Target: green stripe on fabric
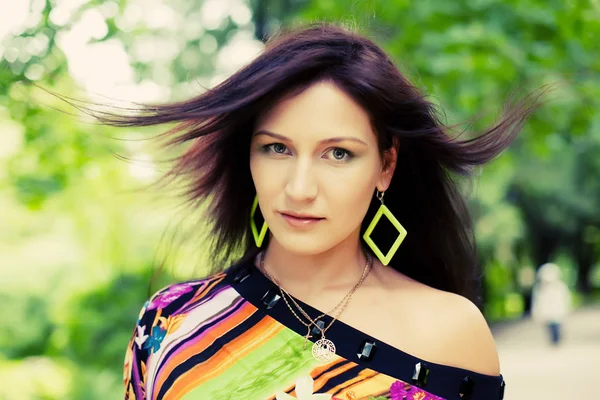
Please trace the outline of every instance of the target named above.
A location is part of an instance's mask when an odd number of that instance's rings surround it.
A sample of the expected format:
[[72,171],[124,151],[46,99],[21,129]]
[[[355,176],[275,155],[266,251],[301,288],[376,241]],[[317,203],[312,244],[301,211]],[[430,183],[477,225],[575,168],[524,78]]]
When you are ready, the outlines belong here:
[[[288,329],[284,329],[270,340],[246,356],[238,360],[221,375],[195,388],[182,398],[186,400],[217,400],[222,399],[237,400],[264,400],[294,384],[298,377],[308,374],[320,364],[311,356],[311,342],[306,343],[308,348],[304,349],[304,338],[295,332]],[[227,351],[226,344],[221,351]]]

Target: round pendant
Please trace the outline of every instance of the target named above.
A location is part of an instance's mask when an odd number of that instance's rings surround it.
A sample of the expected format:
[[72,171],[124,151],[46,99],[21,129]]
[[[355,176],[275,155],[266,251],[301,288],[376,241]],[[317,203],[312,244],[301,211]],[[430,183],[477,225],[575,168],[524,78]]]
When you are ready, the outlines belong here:
[[331,360],[335,355],[336,348],[333,342],[327,339],[323,338],[314,343],[312,347],[312,354],[315,359],[321,362],[326,362]]

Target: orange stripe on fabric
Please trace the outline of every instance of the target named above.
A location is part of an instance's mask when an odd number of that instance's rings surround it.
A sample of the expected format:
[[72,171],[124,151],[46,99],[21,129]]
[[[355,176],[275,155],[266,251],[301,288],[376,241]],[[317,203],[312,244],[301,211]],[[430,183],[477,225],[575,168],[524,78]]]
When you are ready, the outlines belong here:
[[[334,369],[324,374],[323,375],[323,371],[331,367],[333,363],[327,364],[324,366],[318,367],[312,370],[310,374],[313,379],[314,379],[318,376],[313,385],[313,392],[316,393],[326,384],[329,379],[338,375],[356,366],[356,364],[351,362],[346,362]],[[292,386],[286,390],[291,396],[296,396],[295,388],[290,393],[289,391],[294,387]]]
[[[314,393],[321,389],[327,382],[331,378],[339,375],[357,366],[355,362],[350,362],[340,357],[327,364],[324,364],[314,368],[310,374],[314,381]],[[286,388],[284,391],[295,397],[295,383]],[[270,400],[275,399],[275,396],[271,396]],[[332,370],[324,374],[324,372],[330,369]],[[334,368],[335,364],[339,367]]]
[[218,284],[225,278],[227,274],[225,273],[221,273],[212,277],[208,284],[203,287],[205,288],[200,288],[195,294],[193,298],[189,301],[189,303],[193,303],[201,299],[208,293]]
[[[333,368],[336,364],[348,362],[346,360],[338,356],[334,360],[330,362],[316,367],[312,370],[310,374],[313,379],[321,374],[328,369]],[[294,390],[295,382],[289,386],[282,391],[289,393],[296,393],[290,391]],[[274,395],[268,399],[271,400],[275,399],[275,395]],[[310,341],[309,344],[313,344]]]
[[352,390],[354,396],[358,399],[372,395],[375,397],[382,395],[388,392],[394,380],[373,370],[368,369],[360,372],[356,378],[347,381],[334,388],[329,392],[336,393],[336,397],[344,396]]
[[216,337],[219,337],[237,326],[252,315],[257,310],[251,303],[245,303],[242,307],[233,314],[213,327],[207,332],[205,332],[203,337],[191,346],[171,357],[164,366],[156,380],[153,390],[154,396],[156,397],[160,389],[175,368],[193,356],[201,353],[213,343]]
[[[227,349],[223,349],[202,364],[198,364],[178,378],[168,393],[176,398],[180,398],[191,389],[199,386],[203,383],[218,376],[228,369],[231,365],[263,345],[277,335],[285,328],[270,318],[265,318],[243,334],[227,344]],[[197,372],[198,368],[202,370],[202,373]],[[230,357],[233,353],[236,357]]]
[[[343,373],[355,367],[357,364],[349,362],[323,374],[317,378],[314,382],[314,392],[316,392],[324,386],[330,379]],[[311,374],[314,378],[315,374]]]
[[321,374],[330,369],[335,367],[337,365],[348,364],[352,364],[352,366],[356,366],[358,364],[348,361],[342,357],[336,356],[333,361],[330,362],[325,364],[320,365],[316,367],[312,370],[311,375],[314,379],[318,378]]

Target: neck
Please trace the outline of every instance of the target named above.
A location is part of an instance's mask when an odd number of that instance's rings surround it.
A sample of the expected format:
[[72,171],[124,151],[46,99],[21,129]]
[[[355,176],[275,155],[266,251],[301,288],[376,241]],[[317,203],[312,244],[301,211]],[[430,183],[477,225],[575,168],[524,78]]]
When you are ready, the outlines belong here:
[[349,290],[359,281],[364,271],[366,263],[366,258],[357,237],[351,237],[336,246],[321,253],[307,254],[299,254],[283,247],[272,237],[264,256],[264,267],[273,278],[289,293],[300,298],[310,298],[322,295],[327,291],[333,292]]

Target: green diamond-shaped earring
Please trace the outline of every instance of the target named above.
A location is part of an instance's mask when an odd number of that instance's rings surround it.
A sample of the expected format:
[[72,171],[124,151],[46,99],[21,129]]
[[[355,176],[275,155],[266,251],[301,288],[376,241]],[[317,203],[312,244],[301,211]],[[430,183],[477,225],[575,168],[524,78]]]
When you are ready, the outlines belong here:
[[261,228],[259,233],[255,220],[254,219],[255,214],[258,207],[258,197],[256,196],[251,209],[250,220],[251,230],[257,247],[260,248],[263,242],[267,232],[268,228],[266,221],[264,221]]
[[[381,204],[376,214],[363,235],[363,238],[367,244],[382,263],[382,264],[387,266],[407,234],[407,232],[397,219],[391,212],[388,207],[384,205],[383,198],[385,192],[380,192],[376,189],[376,196],[381,203]],[[398,231],[398,236],[389,250],[385,255],[375,243],[370,236],[380,219],[385,215],[392,224]]]

